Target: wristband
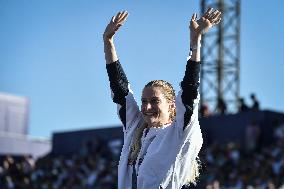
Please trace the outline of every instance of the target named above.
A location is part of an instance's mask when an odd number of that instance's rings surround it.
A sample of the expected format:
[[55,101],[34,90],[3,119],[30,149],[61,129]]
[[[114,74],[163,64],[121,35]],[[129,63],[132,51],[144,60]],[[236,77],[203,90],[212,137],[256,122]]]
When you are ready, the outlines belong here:
[[189,57],[193,56],[192,55],[192,53],[195,49],[196,50],[201,47],[201,43],[199,43],[195,45],[190,45],[190,50]]
[[201,47],[201,43],[199,43],[195,45],[190,45],[190,51],[192,51],[196,50]]

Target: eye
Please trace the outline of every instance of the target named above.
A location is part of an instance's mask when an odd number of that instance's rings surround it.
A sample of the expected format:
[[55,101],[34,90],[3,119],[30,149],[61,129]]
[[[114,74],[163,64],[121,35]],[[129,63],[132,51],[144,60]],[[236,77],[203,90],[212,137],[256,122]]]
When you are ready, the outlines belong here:
[[146,104],[147,102],[148,101],[144,99],[140,100],[142,101],[142,104]]
[[151,104],[156,104],[160,103],[160,100],[158,99],[153,99],[149,102],[151,102]]

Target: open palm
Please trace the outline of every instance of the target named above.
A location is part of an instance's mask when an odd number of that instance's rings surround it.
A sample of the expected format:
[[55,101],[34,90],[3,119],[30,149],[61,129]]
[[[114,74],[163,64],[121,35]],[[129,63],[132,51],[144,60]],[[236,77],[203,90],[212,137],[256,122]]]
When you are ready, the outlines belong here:
[[217,24],[221,21],[221,12],[217,10],[213,11],[213,8],[209,8],[206,12],[201,18],[197,20],[197,15],[196,13],[192,16],[190,24],[190,30],[192,35],[197,36],[198,36],[205,33],[212,27]]
[[117,13],[117,15],[112,17],[111,21],[110,22],[107,26],[105,30],[103,35],[104,39],[104,40],[108,40],[112,39],[118,29],[123,25],[126,20],[128,16],[128,12],[125,11]]

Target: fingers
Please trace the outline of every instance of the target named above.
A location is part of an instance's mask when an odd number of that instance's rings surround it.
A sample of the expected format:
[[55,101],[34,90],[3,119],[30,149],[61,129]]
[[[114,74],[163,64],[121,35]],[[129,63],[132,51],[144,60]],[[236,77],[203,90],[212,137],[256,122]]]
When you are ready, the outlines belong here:
[[204,15],[202,16],[207,19],[208,19],[209,16],[213,10],[213,8],[208,8]]
[[196,21],[197,17],[197,13],[194,13],[192,16],[191,21]]
[[211,24],[215,24],[214,25],[218,24],[221,20],[221,12],[218,10],[214,10],[213,12],[213,8],[208,8],[206,12],[203,16],[203,18],[209,20]]
[[116,23],[118,20],[121,14],[121,12],[118,12],[115,17],[114,21],[112,22]]
[[220,17],[219,19],[213,22],[213,24],[218,25],[216,24],[220,24],[218,23],[222,20],[221,19]]
[[118,12],[117,14],[112,21],[116,24],[122,24],[127,18],[129,14],[127,11],[121,11],[123,12]]
[[111,22],[114,22],[115,18],[115,16],[113,16],[111,20]]
[[118,19],[118,23],[123,23],[127,18],[129,14],[127,11],[123,11],[121,15],[120,16],[119,21]]
[[216,21],[218,21],[220,17],[221,13],[220,11],[216,10],[215,11],[211,13],[208,17],[208,20],[212,23],[216,23]]

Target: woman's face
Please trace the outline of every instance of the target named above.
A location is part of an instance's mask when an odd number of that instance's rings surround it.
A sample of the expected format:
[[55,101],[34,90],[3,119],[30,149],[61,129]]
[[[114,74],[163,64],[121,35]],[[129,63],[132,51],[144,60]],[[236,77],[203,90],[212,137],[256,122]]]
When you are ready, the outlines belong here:
[[143,116],[144,119],[149,126],[159,127],[160,126],[166,124],[170,122],[170,110],[173,105],[173,103],[169,103],[167,100],[159,87],[145,87],[142,93],[142,102],[141,109]]

